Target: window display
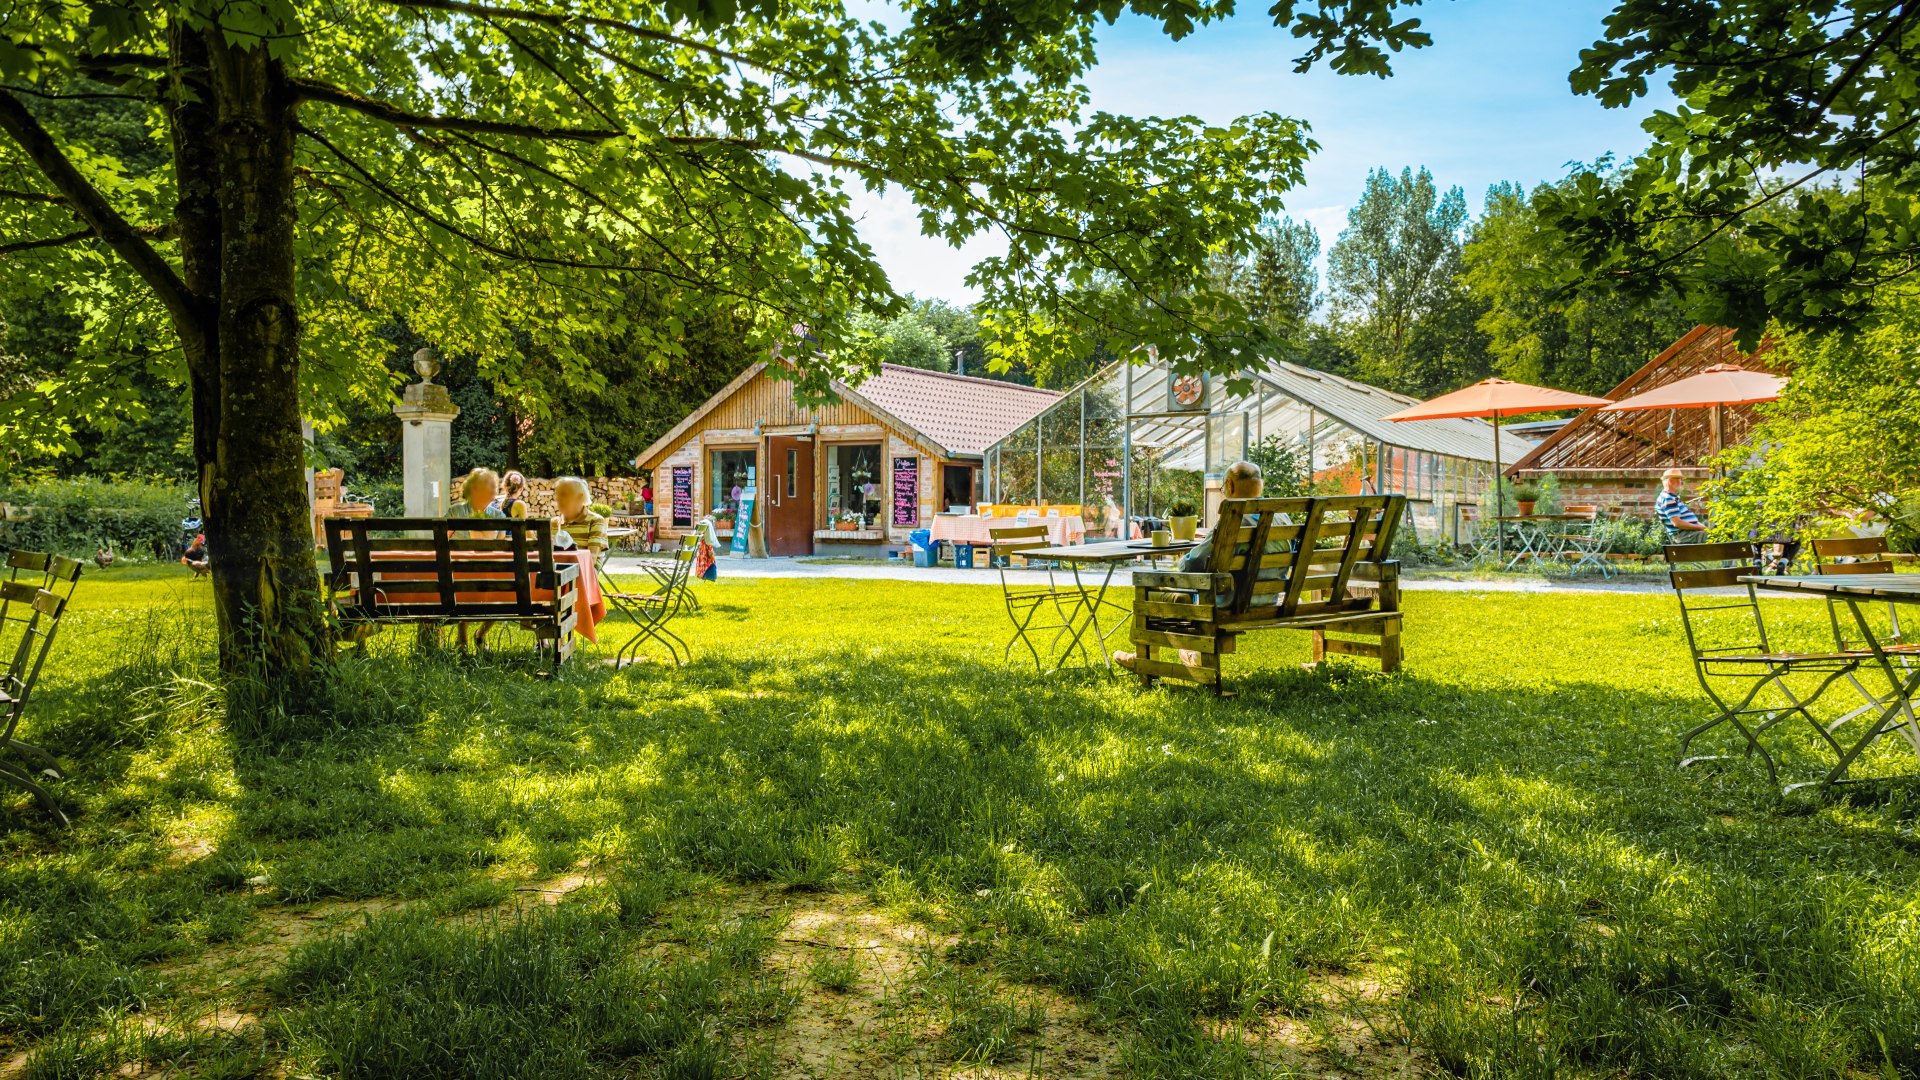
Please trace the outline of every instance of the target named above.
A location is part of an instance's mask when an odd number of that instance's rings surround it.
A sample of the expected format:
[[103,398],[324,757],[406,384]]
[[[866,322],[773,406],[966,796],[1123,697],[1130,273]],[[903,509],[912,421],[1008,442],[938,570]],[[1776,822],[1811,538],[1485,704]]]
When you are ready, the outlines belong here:
[[861,528],[874,527],[882,508],[881,446],[874,444],[833,445],[827,448],[827,506],[831,521],[836,524],[855,520]]
[[720,532],[731,532],[738,513],[741,498],[745,488],[751,484],[756,463],[756,452],[752,449],[714,450],[709,455],[709,509],[715,520],[715,529]]

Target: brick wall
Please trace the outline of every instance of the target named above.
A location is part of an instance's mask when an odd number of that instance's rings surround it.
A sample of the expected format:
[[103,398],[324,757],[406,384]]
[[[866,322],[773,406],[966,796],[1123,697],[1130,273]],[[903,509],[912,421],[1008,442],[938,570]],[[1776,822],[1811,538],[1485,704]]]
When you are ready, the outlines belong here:
[[[1656,478],[1613,476],[1591,476],[1576,478],[1559,475],[1561,504],[1595,504],[1611,514],[1631,518],[1652,518],[1655,501],[1661,490],[1661,481]],[[1697,507],[1699,503],[1699,489],[1704,477],[1690,477],[1682,480],[1680,492],[1682,498]]]

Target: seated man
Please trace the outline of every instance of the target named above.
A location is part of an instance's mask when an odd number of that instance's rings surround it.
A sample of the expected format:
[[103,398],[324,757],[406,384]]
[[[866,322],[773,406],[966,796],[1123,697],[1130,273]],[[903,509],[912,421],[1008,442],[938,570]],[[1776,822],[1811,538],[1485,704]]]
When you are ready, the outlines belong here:
[[[1222,492],[1223,499],[1248,499],[1260,497],[1263,490],[1262,474],[1258,466],[1246,461],[1240,461],[1229,467],[1225,475]],[[1211,535],[1184,555],[1178,567],[1180,572],[1206,572],[1212,562],[1215,536]],[[1132,670],[1137,655],[1130,651],[1117,651],[1112,655],[1116,664]],[[1181,663],[1191,666],[1200,663],[1198,653],[1184,649],[1179,651]],[[1289,551],[1290,541],[1268,541],[1268,553]],[[1258,520],[1258,514],[1248,516],[1245,520],[1250,524]],[[1215,603],[1221,602],[1226,598],[1216,595]]]
[[1684,477],[1680,469],[1669,469],[1662,475],[1662,490],[1656,499],[1654,512],[1666,531],[1670,542],[1677,544],[1702,542],[1708,529],[1678,493]]

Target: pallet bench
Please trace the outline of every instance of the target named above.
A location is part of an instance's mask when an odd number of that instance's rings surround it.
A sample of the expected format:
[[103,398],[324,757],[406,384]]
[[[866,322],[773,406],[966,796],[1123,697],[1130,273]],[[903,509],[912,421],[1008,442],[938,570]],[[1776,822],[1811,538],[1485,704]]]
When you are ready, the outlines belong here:
[[[556,673],[572,652],[572,636],[577,622],[578,568],[556,564],[550,520],[385,518],[325,519],[329,565],[328,584],[332,606],[345,627],[411,623],[426,627],[465,622],[513,621],[530,629],[541,643],[551,643],[552,670]],[[473,532],[496,532],[494,539],[475,539]]]
[[[1149,685],[1158,678],[1175,678],[1221,689],[1220,657],[1233,653],[1240,634],[1264,630],[1302,630],[1313,634],[1312,660],[1315,664],[1334,654],[1372,658],[1388,673],[1399,668],[1401,620],[1397,562],[1385,558],[1406,505],[1402,495],[1224,500],[1207,570],[1190,572],[1135,572],[1131,639],[1137,652],[1133,670]],[[1180,649],[1197,654],[1196,664],[1180,662]]]

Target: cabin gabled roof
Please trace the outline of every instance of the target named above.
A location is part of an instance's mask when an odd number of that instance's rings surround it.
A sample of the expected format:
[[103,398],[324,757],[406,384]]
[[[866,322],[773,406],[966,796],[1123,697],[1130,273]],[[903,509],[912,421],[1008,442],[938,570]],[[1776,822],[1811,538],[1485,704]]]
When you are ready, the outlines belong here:
[[[880,370],[854,386],[835,379],[831,388],[844,399],[873,415],[877,420],[940,451],[946,457],[977,457],[992,443],[1060,398],[1059,392],[1000,381],[925,370],[900,365],[882,364]],[[754,363],[637,456],[635,462],[646,463],[678,443],[703,420],[767,369],[767,360]]]

